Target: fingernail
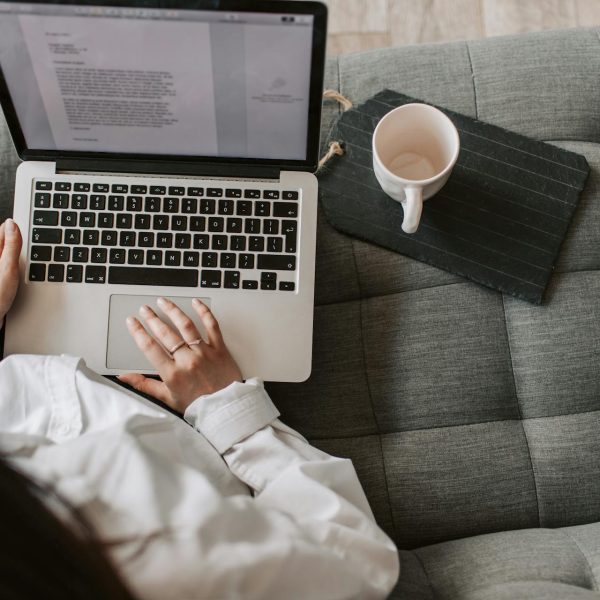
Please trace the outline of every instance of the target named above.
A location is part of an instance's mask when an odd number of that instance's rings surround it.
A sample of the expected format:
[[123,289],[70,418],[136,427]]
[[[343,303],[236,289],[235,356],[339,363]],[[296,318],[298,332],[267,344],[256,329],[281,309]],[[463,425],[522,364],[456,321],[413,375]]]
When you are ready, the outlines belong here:
[[135,320],[133,317],[129,316],[126,318],[126,322],[127,326],[131,327],[135,324]]
[[157,300],[157,304],[160,306],[165,306],[167,305],[167,301],[165,298],[161,297],[160,296]]
[[141,314],[146,315],[151,315],[152,313],[152,311],[150,307],[146,305],[142,305],[139,310]]
[[195,305],[200,305],[201,303],[199,299],[195,298],[193,298],[192,303]]
[[16,231],[16,227],[14,222],[12,219],[8,218],[6,221],[6,232],[10,234],[14,233]]

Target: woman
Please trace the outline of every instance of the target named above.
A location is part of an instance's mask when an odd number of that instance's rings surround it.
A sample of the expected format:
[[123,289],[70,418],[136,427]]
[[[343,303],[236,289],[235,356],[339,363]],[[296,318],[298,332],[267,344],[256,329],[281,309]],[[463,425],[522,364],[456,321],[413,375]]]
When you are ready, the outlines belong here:
[[[0,364],[0,446],[9,465],[0,467],[3,554],[11,556],[0,569],[0,596],[4,598],[109,598],[170,599],[265,598],[375,598],[387,596],[398,576],[397,549],[376,524],[350,461],[330,456],[310,446],[300,435],[284,425],[259,380],[245,380],[224,344],[216,318],[200,300],[193,303],[207,332],[203,340],[190,318],[169,300],[160,300],[160,307],[176,328],[161,321],[151,307],[143,306],[139,313],[152,335],[148,334],[138,318],[130,317],[126,324],[137,345],[161,375],[161,382],[131,373],[120,379],[183,415],[184,420],[88,370],[82,360],[70,357],[10,356]],[[22,241],[17,225],[9,219],[0,228],[0,324],[14,299],[19,281],[18,259]]]

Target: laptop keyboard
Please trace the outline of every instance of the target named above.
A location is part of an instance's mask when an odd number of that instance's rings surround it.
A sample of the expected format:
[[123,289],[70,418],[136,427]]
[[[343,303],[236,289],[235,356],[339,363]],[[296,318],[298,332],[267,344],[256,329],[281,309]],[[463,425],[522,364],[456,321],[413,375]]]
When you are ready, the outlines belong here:
[[30,281],[216,288],[294,291],[296,286],[299,203],[299,190],[157,185],[36,180],[34,186],[28,276]]

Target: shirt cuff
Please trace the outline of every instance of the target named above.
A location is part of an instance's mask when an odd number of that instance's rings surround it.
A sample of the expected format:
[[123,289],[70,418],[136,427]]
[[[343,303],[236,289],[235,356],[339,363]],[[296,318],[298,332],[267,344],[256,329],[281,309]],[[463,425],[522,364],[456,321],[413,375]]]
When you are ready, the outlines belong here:
[[220,454],[223,454],[234,445],[263,428],[273,421],[279,416],[279,412],[267,394],[261,381],[257,379],[249,379],[244,383],[234,382],[227,387],[213,394],[201,396],[188,406],[184,414],[184,419],[204,435]]

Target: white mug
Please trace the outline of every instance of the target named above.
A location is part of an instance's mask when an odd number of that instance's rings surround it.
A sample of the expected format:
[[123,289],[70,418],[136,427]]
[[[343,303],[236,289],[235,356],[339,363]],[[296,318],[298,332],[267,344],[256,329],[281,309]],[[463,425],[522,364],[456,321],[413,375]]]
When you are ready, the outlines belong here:
[[379,122],[373,134],[373,166],[375,175],[384,192],[403,206],[404,214],[402,229],[407,233],[413,233],[417,231],[422,212],[423,200],[428,199],[440,190],[449,177],[458,157],[460,146],[458,131],[450,119],[441,111],[427,104],[413,103],[403,105],[387,113]]

